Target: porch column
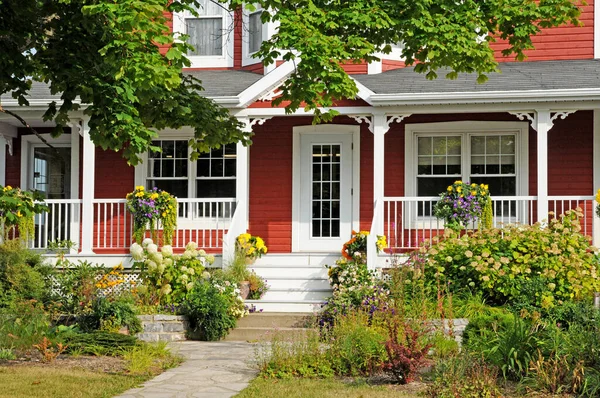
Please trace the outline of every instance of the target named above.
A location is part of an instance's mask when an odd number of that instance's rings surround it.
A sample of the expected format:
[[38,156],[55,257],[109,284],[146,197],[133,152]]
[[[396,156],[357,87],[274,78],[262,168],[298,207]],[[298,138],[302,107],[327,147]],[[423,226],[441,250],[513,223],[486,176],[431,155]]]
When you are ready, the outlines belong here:
[[94,254],[93,249],[93,228],[94,212],[93,200],[95,196],[95,145],[91,140],[89,134],[89,128],[87,119],[83,119],[80,131],[83,137],[82,191],[82,221],[81,226],[82,230],[81,247],[81,254],[86,255],[90,255]]
[[0,185],[5,186],[6,184],[6,152],[7,142],[6,138],[2,135],[0,133]]
[[[600,109],[594,109],[593,130],[593,194],[595,195],[598,189],[600,189]],[[593,215],[593,222],[592,233],[593,245],[600,248],[600,219],[595,211],[595,205],[598,204],[594,202]]]
[[552,120],[550,112],[548,109],[538,109],[536,112],[537,116],[533,127],[537,130],[537,192],[538,202],[537,221],[541,222],[543,220],[548,218],[548,138],[548,133],[552,126]]
[[[249,208],[248,204],[249,200],[249,147],[244,145],[238,141],[236,149],[236,198],[238,203],[242,202],[246,204],[245,209],[246,214],[245,215],[243,224],[245,229],[248,230],[249,216]],[[244,124],[243,131],[248,132],[252,132],[252,126],[249,118],[240,118],[239,120]]]
[[[371,128],[374,137],[373,152],[374,156],[373,173],[373,184],[374,204],[378,201],[382,201],[384,197],[384,185],[385,157],[385,135],[389,129],[386,115],[382,114],[373,116],[373,122]],[[380,214],[378,218],[382,220],[383,214]],[[379,234],[383,234],[383,230],[376,232]],[[383,206],[379,208],[383,211]],[[383,223],[380,227],[383,228]]]

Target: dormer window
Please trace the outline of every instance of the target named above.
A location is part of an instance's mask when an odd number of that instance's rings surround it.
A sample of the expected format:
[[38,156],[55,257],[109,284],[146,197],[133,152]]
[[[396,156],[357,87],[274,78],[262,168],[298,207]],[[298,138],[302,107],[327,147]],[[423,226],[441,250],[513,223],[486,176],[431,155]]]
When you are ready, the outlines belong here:
[[195,47],[195,51],[189,53],[189,55],[196,56],[219,56],[223,55],[223,49],[224,23],[223,7],[208,0],[201,1],[202,7],[198,10],[199,16],[195,18],[185,18],[185,26],[188,37],[188,43]]
[[187,35],[187,42],[195,48],[186,54],[194,67],[233,67],[233,24],[232,15],[227,9],[226,5],[210,0],[198,0],[199,5],[196,10],[196,14],[187,11],[173,15],[173,29],[176,34]]
[[256,10],[250,13],[248,19],[248,50],[249,54],[253,54],[259,50],[263,40],[263,24],[261,20],[262,10],[261,6],[257,6]]

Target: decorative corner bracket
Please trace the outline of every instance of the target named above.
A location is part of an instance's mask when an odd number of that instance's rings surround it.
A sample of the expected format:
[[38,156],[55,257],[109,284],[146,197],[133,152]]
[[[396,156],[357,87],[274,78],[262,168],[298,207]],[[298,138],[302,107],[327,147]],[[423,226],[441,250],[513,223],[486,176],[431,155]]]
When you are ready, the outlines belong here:
[[535,112],[521,111],[517,112],[507,112],[510,114],[516,116],[519,120],[523,120],[528,119],[535,130],[537,127],[537,116]]
[[563,110],[561,111],[551,112],[551,123],[553,124],[555,120],[559,119],[559,118],[563,120],[571,114],[576,112],[578,110]]
[[369,131],[373,132],[373,125],[372,118],[371,116],[361,115],[348,115],[349,117],[354,119],[357,123],[361,124],[364,122],[366,123],[369,129]]
[[83,136],[83,130],[82,121],[81,120],[77,121],[73,121],[66,124],[73,129],[76,129],[78,133],[82,138]]
[[8,153],[11,157],[13,154],[13,137],[9,136],[6,136],[2,134],[0,134],[0,138],[4,139],[5,142],[7,147],[8,147]]
[[277,97],[281,95],[281,91],[279,90],[279,86],[276,86],[276,87],[262,95],[256,100],[263,102],[271,101]]
[[268,120],[272,118],[273,117],[262,117],[260,118],[254,118],[250,119],[250,121],[249,126],[251,127],[255,125],[262,125]]
[[396,114],[388,116],[387,121],[387,127],[388,131],[390,129],[392,124],[395,123],[400,123],[406,118],[412,115],[413,114]]

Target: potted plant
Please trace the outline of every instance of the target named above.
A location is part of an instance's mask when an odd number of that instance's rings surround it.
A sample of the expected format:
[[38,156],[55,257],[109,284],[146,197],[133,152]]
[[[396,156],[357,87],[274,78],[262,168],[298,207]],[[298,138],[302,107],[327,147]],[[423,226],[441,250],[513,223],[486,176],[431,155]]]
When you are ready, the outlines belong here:
[[228,264],[227,273],[238,283],[240,290],[240,295],[245,299],[257,299],[263,296],[268,288],[266,281],[259,276],[254,271],[250,271],[247,266],[252,263],[258,258],[267,253],[268,250],[263,239],[257,236],[253,236],[248,233],[244,233],[237,236],[235,255],[232,261]]

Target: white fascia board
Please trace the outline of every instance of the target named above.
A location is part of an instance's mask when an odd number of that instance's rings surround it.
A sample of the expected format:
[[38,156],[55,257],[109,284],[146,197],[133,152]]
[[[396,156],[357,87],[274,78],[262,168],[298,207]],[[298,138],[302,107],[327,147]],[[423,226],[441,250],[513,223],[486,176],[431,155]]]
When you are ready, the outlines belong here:
[[225,97],[206,97],[212,100],[216,103],[225,107],[235,107],[239,104],[239,100],[237,96],[227,96]]
[[358,97],[371,105],[374,105],[371,101],[371,97],[376,94],[375,93],[367,87],[362,84],[353,78],[351,77],[358,89],[358,93],[357,95]]
[[295,70],[297,64],[301,62],[301,58],[297,58],[293,61],[287,61],[263,77],[247,88],[237,96],[238,100],[238,107],[245,107],[249,105],[262,95],[277,87],[284,80]]
[[476,92],[448,92],[408,94],[373,94],[370,98],[371,103],[375,106],[414,105],[453,104],[455,103],[466,104],[475,103],[480,104],[489,103],[516,102],[520,103],[525,102],[557,102],[591,100],[600,100],[600,88],[584,89],[531,90],[521,91],[498,91]]
[[[302,108],[290,113],[286,112],[286,108],[274,108],[242,108],[235,112],[232,111],[232,115],[238,117],[245,117],[256,118],[267,117],[290,116],[310,116],[314,114],[313,110],[306,111]],[[370,115],[374,113],[374,108],[369,106],[357,106],[353,107],[344,107],[322,108],[321,111],[326,112],[330,110],[335,110],[341,115]]]

